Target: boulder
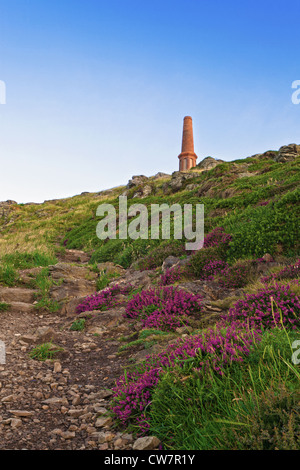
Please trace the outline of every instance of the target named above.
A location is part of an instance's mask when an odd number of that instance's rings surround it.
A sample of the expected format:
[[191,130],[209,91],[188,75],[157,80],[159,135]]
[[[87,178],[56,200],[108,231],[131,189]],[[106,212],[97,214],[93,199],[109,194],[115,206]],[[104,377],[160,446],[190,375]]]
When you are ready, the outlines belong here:
[[172,175],[161,172],[159,172],[151,178],[154,180],[168,178],[172,177],[170,176]]
[[299,154],[300,156],[300,145],[292,144],[290,144],[286,146],[282,146],[279,150],[279,151],[275,156],[274,158],[276,162],[279,162],[284,163],[289,161],[293,161]]
[[147,184],[141,187],[140,187],[136,193],[134,193],[133,198],[144,198],[152,194],[153,190],[153,188],[151,185]]
[[55,286],[50,289],[50,295],[52,299],[58,302],[63,302],[70,301],[71,299],[85,296],[93,294],[96,290],[96,282],[83,279],[72,279],[64,279],[62,284],[59,286]]
[[86,279],[93,280],[97,278],[97,273],[95,273],[88,268],[90,267],[84,266],[78,266],[63,262],[60,262],[55,265],[49,265],[49,272],[52,278],[56,280],[65,279],[75,279],[73,280]]
[[139,175],[137,176],[132,176],[132,178],[128,181],[127,188],[128,189],[130,189],[134,187],[139,186],[145,183],[148,179],[149,178],[143,175]]
[[211,169],[222,163],[224,163],[224,161],[219,159],[215,159],[212,157],[205,157],[196,167],[197,169],[206,170],[206,171]]
[[18,288],[1,287],[0,290],[0,301],[6,302],[9,303],[13,302],[28,303],[33,303],[35,299],[35,297],[36,291],[32,289]]

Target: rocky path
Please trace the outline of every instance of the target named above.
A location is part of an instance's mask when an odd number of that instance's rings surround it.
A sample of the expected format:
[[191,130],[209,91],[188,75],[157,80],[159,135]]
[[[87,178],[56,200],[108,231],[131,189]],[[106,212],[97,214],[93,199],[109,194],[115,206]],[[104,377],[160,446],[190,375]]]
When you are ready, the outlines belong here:
[[[0,449],[4,450],[88,449],[131,449],[133,444],[132,436],[115,431],[110,418],[105,416],[112,387],[116,378],[121,375],[125,364],[123,357],[116,356],[120,344],[113,337],[109,338],[109,332],[105,335],[95,335],[95,322],[92,331],[70,331],[70,317],[59,314],[37,312],[34,306],[34,290],[26,288],[0,288],[0,299],[11,304],[9,311],[0,313],[0,340],[5,342],[6,350],[6,363],[0,366]],[[54,360],[39,361],[31,358],[29,353],[35,345],[44,343],[50,340],[63,349]],[[65,282],[64,288],[69,292],[69,283]],[[76,303],[76,295],[72,297],[73,304]],[[82,295],[82,286],[77,292]]]
[[[36,275],[38,268],[21,272],[18,287],[9,288],[0,286],[0,301],[10,303],[10,310],[0,313],[0,340],[6,344],[6,363],[0,366],[0,450],[89,450],[93,449],[106,450],[152,449],[157,447],[156,440],[137,444],[132,435],[121,432],[106,414],[115,381],[133,360],[141,360],[151,352],[145,349],[129,352],[125,355],[119,355],[120,337],[136,334],[142,325],[131,325],[124,316],[127,297],[120,295],[118,307],[104,312],[95,311],[78,315],[75,310],[82,299],[96,291],[96,274],[91,271],[84,254],[68,251],[65,257],[57,264],[49,267],[50,277],[54,281],[50,293],[51,299],[64,305],[57,314],[35,309],[37,291],[32,288],[32,276]],[[210,301],[220,297],[220,292],[200,281],[187,282],[180,287],[205,297],[201,318],[206,325],[217,320],[222,310],[210,306]],[[140,287],[146,289],[153,286],[153,273],[124,270],[115,282],[129,283],[133,288]],[[34,347],[49,342],[62,350],[51,360],[41,361],[31,358],[30,353]],[[86,324],[83,331],[72,331],[69,326],[78,318],[85,318]]]

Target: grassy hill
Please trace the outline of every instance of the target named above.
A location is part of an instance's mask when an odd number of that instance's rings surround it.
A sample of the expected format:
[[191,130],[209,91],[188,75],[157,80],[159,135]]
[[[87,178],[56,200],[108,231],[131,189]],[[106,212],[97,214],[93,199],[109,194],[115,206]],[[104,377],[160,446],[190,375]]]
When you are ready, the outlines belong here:
[[282,255],[290,257],[299,255],[299,241],[300,157],[285,163],[277,162],[267,153],[261,155],[231,162],[222,163],[207,171],[196,168],[188,172],[188,177],[174,187],[174,178],[149,179],[144,185],[150,186],[151,194],[141,198],[139,192],[143,185],[128,189],[121,187],[101,193],[89,193],[60,200],[48,201],[41,204],[3,204],[0,208],[0,235],[0,256],[16,251],[29,252],[37,250],[53,255],[59,249],[67,248],[84,250],[92,255],[92,261],[113,261],[127,267],[137,258],[146,254],[152,246],[156,247],[159,241],[100,241],[96,235],[97,218],[95,209],[103,202],[112,204],[118,209],[118,197],[125,193],[128,198],[128,205],[141,203],[150,208],[151,204],[176,203],[205,204],[205,233],[221,225],[233,238],[228,255],[229,260],[241,258],[262,256],[267,252],[273,255]]
[[[149,353],[140,361],[134,361],[116,381],[111,400],[110,413],[116,427],[134,434],[157,436],[165,449],[180,450],[239,449],[300,449],[299,368],[293,345],[299,338],[300,314],[299,258],[300,254],[300,167],[299,146],[289,146],[229,163],[208,158],[188,172],[150,177],[133,177],[128,185],[97,193],[87,193],[60,200],[46,201],[41,204],[19,204],[9,201],[0,204],[0,286],[18,286],[20,270],[42,267],[29,285],[39,290],[39,302],[36,307],[53,313],[62,309],[59,301],[51,299],[51,287],[55,284],[59,290],[59,279],[52,280],[49,269],[67,250],[80,250],[87,253],[89,275],[97,273],[97,292],[82,299],[72,298],[75,324],[83,327],[94,311],[101,328],[101,315],[123,308],[121,328],[127,334],[119,334],[115,322],[111,334],[120,344],[119,354],[132,360],[131,352],[137,349]],[[99,240],[95,231],[100,218],[96,216],[97,207],[103,203],[113,204],[118,214],[119,195],[127,195],[128,206],[139,203],[146,205],[150,217],[151,204],[205,204],[205,239],[203,249],[193,253],[185,251],[185,240],[141,240]],[[111,276],[101,269],[110,263],[118,266]],[[8,306],[0,302],[0,314],[4,316]],[[162,264],[172,256],[170,267]]]

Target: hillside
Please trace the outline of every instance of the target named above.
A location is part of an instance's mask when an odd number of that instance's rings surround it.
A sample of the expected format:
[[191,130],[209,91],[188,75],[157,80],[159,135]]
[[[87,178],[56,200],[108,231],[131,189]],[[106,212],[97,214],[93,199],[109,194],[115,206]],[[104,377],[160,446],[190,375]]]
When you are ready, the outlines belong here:
[[[190,171],[151,176],[134,176],[127,185],[96,193],[87,193],[64,199],[24,204],[8,201],[0,203],[0,339],[6,344],[6,364],[0,365],[0,449],[85,449],[116,450],[164,448],[173,450],[240,449],[300,449],[299,384],[299,368],[292,345],[299,337],[300,291],[299,283],[300,233],[300,145],[291,144],[278,149],[230,162],[207,157]],[[205,204],[205,239],[203,249],[196,252],[185,251],[185,240],[118,239],[100,241],[96,234],[98,206],[103,203],[113,204],[118,214],[119,196],[127,196],[128,205],[143,204],[150,210],[151,204]]]

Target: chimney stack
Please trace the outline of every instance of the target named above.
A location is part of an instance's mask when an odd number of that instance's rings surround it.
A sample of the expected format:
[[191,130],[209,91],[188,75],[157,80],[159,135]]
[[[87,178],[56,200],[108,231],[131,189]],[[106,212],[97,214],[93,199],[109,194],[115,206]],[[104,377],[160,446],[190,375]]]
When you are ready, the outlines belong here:
[[193,127],[192,119],[189,115],[184,118],[183,130],[181,154],[178,157],[180,161],[179,166],[179,171],[186,171],[196,166],[196,159],[198,158],[194,151]]

